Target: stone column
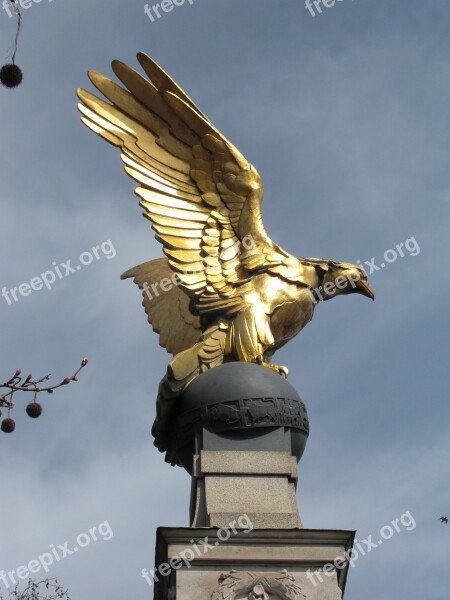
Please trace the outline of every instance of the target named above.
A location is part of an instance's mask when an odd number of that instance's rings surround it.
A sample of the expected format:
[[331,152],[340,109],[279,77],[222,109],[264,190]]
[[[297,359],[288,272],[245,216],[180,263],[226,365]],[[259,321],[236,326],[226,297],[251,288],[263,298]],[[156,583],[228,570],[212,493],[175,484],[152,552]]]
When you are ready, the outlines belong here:
[[309,431],[306,407],[292,386],[277,373],[265,367],[234,361],[215,368],[197,377],[188,387],[178,401],[171,443],[179,462],[192,476],[190,528],[158,528],[155,570],[155,600],[269,600],[276,597],[285,600],[341,600],[348,567],[348,557],[353,543],[354,531],[304,530],[297,507],[296,492],[298,477],[298,463],[304,451]]
[[[302,524],[296,503],[296,489],[298,474],[296,457],[281,447],[277,450],[232,450],[240,445],[234,440],[230,440],[204,430],[202,440],[204,449],[194,456],[192,479],[191,508],[191,527],[225,527],[233,520],[244,514],[248,515],[254,527],[260,529],[273,528],[286,529],[301,528]],[[285,436],[290,438],[290,432],[280,428],[258,437],[256,446],[267,447],[271,440],[282,442]]]

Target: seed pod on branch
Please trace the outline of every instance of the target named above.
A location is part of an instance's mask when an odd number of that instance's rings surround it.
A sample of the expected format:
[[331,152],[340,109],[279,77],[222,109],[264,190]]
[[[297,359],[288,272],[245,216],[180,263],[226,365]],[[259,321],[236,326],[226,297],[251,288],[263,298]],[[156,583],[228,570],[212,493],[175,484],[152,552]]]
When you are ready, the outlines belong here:
[[[0,383],[0,389],[7,389],[6,393],[0,395],[0,407],[7,408],[9,413],[15,406],[15,394],[22,392],[32,392],[34,395],[33,401],[27,405],[26,410],[27,414],[32,418],[37,418],[42,414],[43,408],[36,400],[37,395],[43,392],[47,392],[49,394],[53,394],[55,389],[69,384],[73,381],[78,381],[78,375],[83,368],[88,364],[88,359],[84,358],[81,362],[80,366],[72,376],[66,377],[56,385],[44,386],[43,382],[49,380],[50,376],[46,375],[39,379],[34,379],[30,373],[26,378],[22,378],[20,369],[16,370],[14,376],[4,383]],[[15,424],[14,420],[10,419],[8,413],[8,418],[3,420],[1,427],[2,431],[9,433],[13,432],[15,428]]]
[[7,433],[12,433],[15,429],[15,422],[13,419],[9,418],[5,418],[2,422],[0,427],[2,432]]
[[42,413],[43,410],[41,405],[38,403],[34,401],[35,402],[31,402],[26,408],[26,411],[29,417],[34,419],[39,417]]

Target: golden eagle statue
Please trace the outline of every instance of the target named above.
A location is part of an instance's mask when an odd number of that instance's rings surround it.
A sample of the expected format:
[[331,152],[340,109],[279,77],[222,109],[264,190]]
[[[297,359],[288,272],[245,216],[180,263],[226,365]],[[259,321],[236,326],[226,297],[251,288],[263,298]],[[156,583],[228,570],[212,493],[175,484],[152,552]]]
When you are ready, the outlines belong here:
[[325,259],[295,258],[270,239],[263,225],[261,210],[263,187],[259,174],[234,145],[225,138],[178,85],[148,56],[140,52],[137,57],[148,79],[120,61],[113,61],[112,68],[124,88],[97,72],[89,72],[90,79],[109,103],[82,89],[78,91],[83,122],[96,133],[120,149],[125,171],[140,184],[136,191],[143,209],[163,247],[165,257],[141,264],[123,274],[122,278],[132,277],[143,291],[143,305],[153,328],[159,335],[160,342],[173,356],[159,390],[156,419],[152,429],[156,447],[167,452],[166,461],[175,462],[170,449],[170,423],[177,397],[197,375],[224,362],[239,360],[258,363],[287,376],[287,368],[270,363],[273,353],[302,330],[311,319],[317,302],[342,294],[357,292],[374,299],[374,293],[363,271],[355,265]]

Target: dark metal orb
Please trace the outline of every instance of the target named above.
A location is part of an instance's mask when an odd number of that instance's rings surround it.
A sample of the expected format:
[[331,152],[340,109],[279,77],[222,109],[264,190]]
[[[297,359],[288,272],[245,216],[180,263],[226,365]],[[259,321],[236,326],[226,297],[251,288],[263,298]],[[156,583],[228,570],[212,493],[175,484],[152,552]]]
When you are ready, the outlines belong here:
[[263,449],[257,439],[271,431],[282,428],[290,432],[291,453],[301,459],[309,432],[309,424],[306,408],[295,389],[281,376],[268,368],[251,363],[241,362],[230,362],[210,370],[199,376],[190,384],[179,399],[172,443],[178,458],[183,466],[190,471],[195,450],[195,436],[204,429],[229,439],[244,440],[254,439],[254,450]]

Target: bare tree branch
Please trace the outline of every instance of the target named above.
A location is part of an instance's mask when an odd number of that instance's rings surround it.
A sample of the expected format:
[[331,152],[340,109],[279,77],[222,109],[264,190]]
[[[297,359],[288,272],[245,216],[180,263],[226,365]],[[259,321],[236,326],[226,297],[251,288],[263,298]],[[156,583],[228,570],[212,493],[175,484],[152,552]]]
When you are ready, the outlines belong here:
[[[20,591],[18,584],[13,591],[9,591],[9,600],[55,600],[57,599],[70,600],[70,597],[67,590],[66,590],[61,586],[56,578],[43,580],[38,582],[29,578],[26,588]],[[0,600],[6,600],[6,599],[0,592]]]
[[0,394],[0,416],[2,415],[1,408],[6,408],[8,412],[8,416],[1,422],[1,430],[7,433],[11,433],[15,428],[15,422],[10,417],[10,412],[15,406],[14,397],[17,392],[30,392],[34,395],[31,402],[27,407],[27,413],[30,417],[35,418],[39,417],[42,412],[42,407],[37,402],[37,395],[44,392],[51,394],[58,388],[69,384],[74,381],[78,381],[78,375],[83,368],[88,364],[88,359],[84,358],[81,362],[80,366],[72,376],[65,378],[57,384],[52,386],[43,384],[50,379],[50,374],[46,375],[38,379],[34,379],[30,373],[27,377],[22,377],[22,372],[19,368],[10,379],[4,383],[0,383],[0,390],[7,390],[6,393]]

